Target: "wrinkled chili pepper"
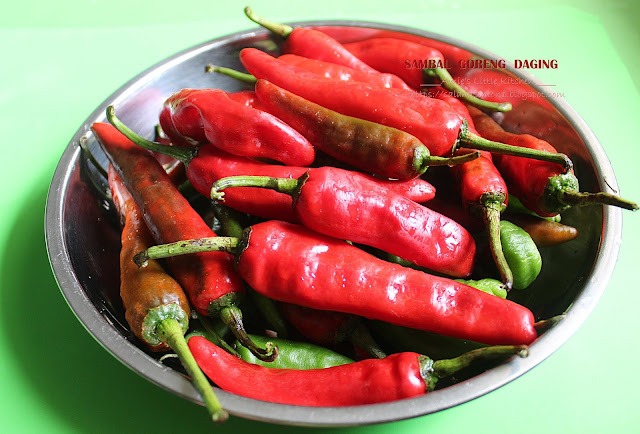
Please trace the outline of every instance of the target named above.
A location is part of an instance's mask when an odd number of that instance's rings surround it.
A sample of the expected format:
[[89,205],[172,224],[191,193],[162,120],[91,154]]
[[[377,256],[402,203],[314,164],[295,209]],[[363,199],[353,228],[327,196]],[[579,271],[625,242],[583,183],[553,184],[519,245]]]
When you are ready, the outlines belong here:
[[355,362],[353,360],[341,354],[324,347],[306,342],[300,342],[284,339],[263,337],[254,335],[250,335],[253,341],[258,343],[272,341],[278,346],[279,350],[278,358],[272,362],[264,362],[258,359],[247,349],[237,341],[234,346],[241,359],[250,363],[276,369],[296,369],[301,370],[329,368]]
[[[111,125],[103,123],[94,123],[91,128],[98,141],[140,209],[149,228],[156,242],[164,243],[177,241],[184,238],[211,237],[216,235],[190,205],[177,189],[162,167],[152,155],[129,140]],[[169,260],[168,265],[173,275],[188,295],[190,301],[200,314],[207,315],[219,315],[230,327],[238,339],[242,341],[262,358],[274,358],[277,354],[273,348],[258,348],[247,337],[243,327],[242,314],[236,304],[245,290],[242,282],[233,269],[233,257],[223,252],[192,255]]]
[[[115,115],[114,110],[107,108],[107,118],[119,131],[137,145],[154,152],[168,154],[185,164],[187,177],[195,189],[206,197],[210,197],[212,184],[219,179],[230,176],[255,175],[283,178],[299,178],[309,169],[305,167],[275,165],[232,155],[210,146],[191,149],[163,145],[149,141],[139,136],[120,121]],[[273,219],[296,222],[292,207],[292,200],[290,196],[272,191],[249,187],[230,190],[225,197],[226,205],[236,210],[268,219]],[[426,202],[434,197],[436,191],[431,184],[418,178],[404,181],[392,181],[361,174],[366,178],[416,202]]]
[[549,247],[564,243],[575,239],[578,235],[578,230],[574,227],[534,216],[526,214],[517,214],[512,213],[504,215],[504,219],[513,223],[527,232],[538,247]]
[[[550,162],[536,161],[505,155],[494,155],[496,164],[504,178],[510,191],[514,193],[527,208],[542,216],[553,216],[572,206],[594,204],[611,205],[631,210],[638,210],[638,204],[605,192],[593,193],[580,192],[577,178],[571,171],[565,172],[561,166]],[[472,107],[468,107],[477,130],[485,137],[525,148],[543,150],[555,153],[555,149],[550,144],[531,135],[518,135],[504,131],[500,126],[487,115]]]
[[374,339],[360,318],[356,316],[340,312],[318,310],[289,303],[280,303],[280,308],[285,317],[305,338],[322,345],[334,345],[349,341],[357,348],[361,349],[366,355],[378,358],[383,358],[387,356]]
[[[240,60],[254,78],[267,80],[284,89],[312,102],[339,113],[396,128],[413,135],[425,145],[433,155],[440,156],[451,153],[459,146],[552,161],[569,168],[573,165],[566,155],[562,154],[510,146],[484,139],[470,132],[462,118],[444,102],[423,95],[417,92],[377,87],[366,83],[328,79],[285,63],[257,49],[245,48],[240,53]],[[245,75],[234,75],[240,79],[246,79]]]
[[344,65],[357,70],[377,73],[377,71],[354,56],[335,39],[319,31],[303,27],[294,28],[287,25],[268,20],[255,14],[250,7],[246,7],[244,11],[247,17],[254,22],[275,34],[280,36],[285,39],[281,46],[282,53],[287,54],[294,54],[300,56],[324,61]]
[[331,156],[356,168],[378,176],[403,180],[415,178],[425,172],[429,166],[440,165],[453,166],[477,158],[479,154],[470,152],[455,158],[432,157],[427,147],[410,134],[395,128],[338,113],[304,99],[265,80],[258,80],[255,87],[255,92],[266,110],[284,121],[307,138],[313,146]]
[[504,112],[512,109],[511,103],[497,103],[484,100],[473,95],[468,92],[454,80],[446,68],[444,55],[436,49],[420,43],[394,38],[375,38],[344,45],[350,52],[365,63],[379,71],[394,74],[398,76],[415,89],[421,89],[425,81],[438,80],[440,85],[448,91],[455,93],[457,97],[477,107],[487,110]]
[[[433,390],[438,380],[452,375],[456,372],[480,360],[504,358],[518,354],[523,357],[527,355],[527,346],[507,346],[482,348],[453,359],[435,361],[417,353],[399,353],[391,355],[384,359],[369,359],[329,368],[304,370],[290,369],[273,369],[249,363],[234,357],[202,337],[195,336],[189,339],[188,344],[202,369],[212,381],[222,389],[245,397],[284,404],[327,407],[361,405],[393,401],[423,395]],[[260,386],[256,387],[255,378],[260,378]]]
[[319,234],[300,226],[278,221],[268,221],[248,227],[242,240],[216,238],[180,241],[172,244],[152,247],[136,256],[136,263],[143,266],[144,260],[207,250],[222,250],[235,252],[238,273],[255,290],[275,300],[296,304],[316,309],[343,312],[454,337],[490,344],[529,344],[537,337],[532,313],[525,307],[478,290],[450,279],[431,275],[379,259],[346,242]]
[[461,225],[446,217],[374,183],[355,172],[350,172],[330,167],[324,167],[307,171],[303,176],[297,179],[248,176],[224,178],[215,182],[210,193],[213,200],[224,200],[223,190],[235,186],[239,187],[246,186],[268,188],[294,196],[293,209],[298,221],[314,231],[337,238],[374,247],[435,271],[457,277],[468,277],[473,269],[475,257],[475,243],[473,238]]
[[190,307],[187,298],[179,284],[165,272],[161,265],[153,260],[146,268],[140,269],[133,263],[133,256],[141,250],[148,248],[153,244],[153,239],[137,206],[113,167],[109,165],[108,177],[111,196],[123,226],[121,238],[122,245],[120,256],[120,293],[125,311],[125,317],[133,333],[153,351],[164,351],[170,348],[177,354],[183,366],[192,379],[194,385],[202,397],[213,422],[222,422],[228,418],[226,411],[222,408],[207,379],[199,368],[188,347],[184,335],[189,326]]
[[284,164],[304,166],[309,165],[315,159],[315,152],[312,145],[299,133],[280,120],[270,114],[230,99],[223,90],[216,89],[184,89],[172,95],[166,100],[160,116],[160,126],[173,143],[179,144],[188,142],[197,145],[209,143],[229,153],[240,156],[266,158],[278,161]]

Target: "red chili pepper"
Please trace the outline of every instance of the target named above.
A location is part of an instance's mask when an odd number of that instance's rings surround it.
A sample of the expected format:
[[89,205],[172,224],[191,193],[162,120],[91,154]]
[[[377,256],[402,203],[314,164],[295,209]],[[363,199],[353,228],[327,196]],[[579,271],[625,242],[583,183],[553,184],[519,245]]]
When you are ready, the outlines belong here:
[[137,255],[136,262],[139,266],[146,260],[201,251],[225,249],[235,252],[238,273],[255,290],[272,299],[317,309],[349,313],[398,325],[488,344],[530,344],[537,336],[533,315],[526,307],[481,291],[454,280],[429,274],[379,259],[346,242],[317,233],[304,227],[284,222],[268,221],[248,227],[242,240],[217,238],[193,240],[153,247]]
[[[156,242],[166,243],[184,239],[216,236],[177,189],[162,167],[152,155],[129,140],[111,125],[103,123],[94,123],[91,128],[100,144],[142,212],[146,222]],[[168,264],[173,275],[188,295],[189,299],[200,314],[207,315],[220,315],[240,340],[255,352],[257,357],[275,357],[275,352],[270,347],[266,350],[256,347],[247,337],[242,325],[242,315],[236,304],[239,297],[244,291],[244,285],[233,268],[233,257],[225,252],[212,252],[171,259]]]
[[[107,118],[118,130],[137,145],[154,152],[169,154],[186,165],[186,175],[195,189],[209,198],[213,183],[218,180],[230,176],[251,175],[266,176],[278,178],[299,178],[308,170],[317,170],[304,167],[274,165],[242,157],[237,157],[214,148],[206,146],[195,150],[166,146],[143,139],[119,121],[112,110],[107,109]],[[296,222],[297,220],[293,212],[291,196],[272,191],[249,187],[232,189],[225,198],[228,206],[239,211],[265,218]],[[364,174],[359,175],[415,202],[425,202],[435,197],[435,190],[431,184],[421,179],[402,181],[394,181],[377,178]]]
[[399,77],[393,74],[377,72],[369,72],[355,69],[342,65],[309,58],[291,54],[286,54],[279,57],[279,59],[286,63],[309,71],[327,78],[346,81],[358,81],[372,84],[387,88],[400,88],[408,90],[413,89]]
[[374,339],[367,328],[359,317],[344,313],[318,310],[289,303],[279,303],[280,310],[284,316],[305,338],[322,345],[334,345],[346,342],[350,342],[369,356],[383,358],[387,356]]
[[183,89],[167,99],[160,117],[161,126],[172,142],[181,143],[190,142],[197,145],[209,142],[220,149],[238,156],[269,158],[290,165],[306,166],[313,162],[315,155],[314,147],[299,133],[275,117],[267,113],[231,100],[224,91],[217,89]]
[[431,156],[428,149],[415,137],[408,133],[395,128],[357,118],[346,116],[313,103],[281,88],[265,80],[257,80],[255,91],[266,110],[284,121],[307,138],[315,147],[336,159],[358,169],[378,176],[402,180],[414,178],[425,172],[430,166],[439,165],[453,166],[478,157],[478,153],[468,152],[455,158],[448,158]]
[[[495,155],[496,164],[504,178],[511,193],[518,197],[527,208],[541,216],[553,216],[572,206],[592,204],[607,204],[631,210],[638,210],[637,204],[617,196],[602,192],[596,193],[584,193],[579,191],[578,180],[572,172],[565,172],[560,165],[548,162],[536,161],[505,155],[501,156]],[[512,145],[551,152],[555,152],[555,148],[546,142],[530,135],[518,135],[504,131],[499,125],[488,116],[471,106],[469,110],[473,118],[476,127],[481,134],[492,140],[499,140]]]
[[228,93],[227,92],[227,96],[234,101],[253,108],[264,111],[254,91],[250,90],[241,91]]
[[369,65],[380,71],[397,75],[415,89],[422,89],[426,78],[430,80],[439,80],[441,86],[450,91],[455,92],[456,96],[478,107],[489,110],[505,112],[511,110],[511,103],[495,103],[483,100],[469,93],[453,79],[447,69],[447,63],[443,54],[436,49],[420,43],[394,38],[375,38],[344,45],[350,52]]
[[223,201],[223,189],[236,186],[246,186],[268,188],[294,196],[294,212],[299,222],[318,233],[370,246],[398,256],[415,264],[438,272],[457,277],[467,277],[472,273],[475,257],[475,243],[473,238],[462,226],[450,219],[372,182],[356,173],[328,167],[311,170],[298,179],[261,177],[232,177],[219,180],[212,187],[211,198]]
[[208,377],[223,390],[254,399],[292,405],[327,407],[362,405],[386,402],[420,396],[433,390],[438,380],[449,376],[480,359],[506,357],[516,354],[526,356],[527,347],[493,347],[476,350],[454,359],[435,361],[425,356],[409,352],[393,354],[383,359],[370,359],[328,368],[305,370],[269,368],[247,362],[231,355],[201,336],[193,336],[187,341],[199,364]]
[[308,28],[301,27],[296,28],[283,24],[274,22],[258,16],[254,13],[250,7],[246,7],[245,12],[246,16],[255,23],[284,38],[281,48],[282,54],[294,54],[300,56],[343,65],[360,71],[377,72],[377,71],[355,57],[343,46],[338,41],[322,32]]
[[167,274],[159,263],[152,261],[143,269],[139,269],[132,260],[135,254],[153,245],[153,240],[140,211],[115,170],[110,163],[108,173],[108,180],[113,202],[123,225],[121,240],[122,244],[120,256],[120,294],[125,310],[125,317],[133,333],[153,351],[164,351],[171,349],[176,353],[203,399],[213,421],[222,422],[228,418],[228,414],[223,410],[208,381],[198,366],[185,341],[184,334],[189,327],[190,307],[187,298],[179,284]]
[[247,48],[241,51],[240,58],[243,64],[255,78],[265,79],[282,88],[314,103],[342,114],[397,128],[414,136],[426,146],[433,155],[442,155],[449,154],[459,145],[469,148],[481,149],[504,153],[515,153],[522,156],[553,161],[571,167],[571,161],[563,154],[543,152],[515,147],[489,141],[475,135],[468,131],[462,118],[444,102],[410,91],[376,87],[365,83],[334,80],[314,75],[318,78],[310,78],[313,74],[287,64],[257,49]]

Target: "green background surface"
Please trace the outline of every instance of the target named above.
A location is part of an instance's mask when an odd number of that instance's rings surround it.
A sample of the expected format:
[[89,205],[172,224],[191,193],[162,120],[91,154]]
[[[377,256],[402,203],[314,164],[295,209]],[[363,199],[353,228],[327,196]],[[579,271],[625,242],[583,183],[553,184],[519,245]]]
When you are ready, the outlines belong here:
[[[283,427],[233,417],[224,426],[211,426],[203,409],[150,384],[109,355],[81,326],[62,298],[48,264],[43,231],[44,209],[48,187],[58,160],[75,131],[100,103],[125,82],[149,66],[178,51],[206,40],[253,26],[242,14],[243,3],[185,0],[176,3],[72,0],[61,3],[29,0],[2,5],[0,17],[0,127],[4,166],[0,174],[0,432],[16,433],[129,432],[311,432],[309,428]],[[312,2],[252,1],[255,11],[281,21],[321,19],[356,19],[412,26],[466,40],[509,59],[522,58],[558,59],[558,69],[530,71],[544,82],[554,84],[597,135],[611,161],[624,196],[640,201],[638,127],[640,116],[640,35],[637,25],[640,9],[630,1],[541,1],[501,2],[396,0],[388,2],[330,0]],[[482,398],[436,414],[390,424],[334,430],[343,432],[450,433],[623,433],[640,431],[640,378],[637,374],[640,292],[636,280],[640,214],[624,212],[623,243],[614,274],[598,306],[574,336],[547,360],[519,379]]]

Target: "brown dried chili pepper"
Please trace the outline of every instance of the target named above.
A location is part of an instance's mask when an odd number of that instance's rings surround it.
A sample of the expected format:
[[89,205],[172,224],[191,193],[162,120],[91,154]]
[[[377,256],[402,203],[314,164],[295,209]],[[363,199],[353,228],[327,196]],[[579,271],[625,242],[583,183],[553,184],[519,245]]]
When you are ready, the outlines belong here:
[[[141,211],[149,229],[156,241],[161,243],[172,242],[187,238],[212,237],[216,235],[190,205],[175,186],[162,167],[151,154],[133,143],[111,125],[103,123],[94,123],[91,128],[99,143]],[[199,313],[211,316],[218,315],[227,324],[238,338],[260,358],[274,358],[278,353],[272,348],[259,348],[252,343],[247,336],[242,323],[242,313],[236,305],[244,292],[244,285],[234,269],[232,256],[223,252],[212,252],[171,259],[168,263],[170,271],[188,295],[189,299]]]
[[235,252],[238,273],[255,290],[272,299],[316,309],[348,313],[417,329],[492,345],[529,345],[537,336],[532,312],[525,307],[447,278],[432,275],[379,259],[344,241],[322,235],[301,226],[272,220],[247,227],[242,240],[216,238],[189,240],[153,247],[137,255],[135,260],[138,265],[144,264],[145,260],[203,251],[220,250]]
[[125,317],[133,333],[153,351],[164,351],[171,349],[177,354],[183,366],[192,379],[194,385],[204,400],[206,408],[214,422],[222,422],[228,418],[228,414],[221,406],[208,381],[198,366],[187,345],[184,335],[189,326],[190,308],[187,298],[179,284],[165,272],[161,265],[155,261],[150,261],[145,269],[138,268],[133,261],[135,254],[153,245],[153,238],[146,225],[139,209],[113,167],[109,165],[108,178],[112,199],[123,226],[121,240],[122,244],[120,256],[120,293],[125,311]]
[[529,234],[535,244],[539,247],[549,247],[564,243],[575,239],[578,235],[578,230],[574,227],[531,215],[525,214],[518,214],[508,213],[504,215],[503,219],[512,222],[521,228]]
[[[240,60],[253,76],[253,80],[264,79],[282,88],[314,103],[347,116],[358,118],[396,128],[413,135],[427,147],[432,155],[440,156],[450,154],[459,146],[533,158],[556,162],[569,169],[573,165],[566,155],[506,145],[484,139],[468,131],[464,119],[442,101],[427,97],[417,92],[377,87],[366,83],[328,79],[285,63],[257,49],[245,48],[240,53]],[[246,79],[246,74],[234,74],[237,79]]]
[[230,187],[252,186],[266,188],[291,195],[294,199],[293,206],[297,220],[310,229],[329,236],[373,247],[401,257],[415,264],[437,272],[457,277],[468,277],[473,269],[476,249],[474,239],[463,227],[453,220],[390,191],[353,172],[327,167],[310,170],[298,179],[249,176],[224,178],[214,183],[211,192],[212,199],[224,201],[224,190]]
[[429,166],[451,166],[475,159],[480,154],[471,152],[451,158],[431,156],[427,147],[411,134],[392,127],[341,114],[313,103],[265,80],[258,80],[255,87],[256,94],[266,110],[284,121],[307,138],[313,146],[334,158],[356,168],[381,177],[404,180],[414,178],[425,172]]
[[360,317],[346,313],[318,310],[289,303],[280,303],[279,307],[284,316],[302,336],[316,343],[323,345],[335,345],[345,342],[349,342],[369,356],[377,358],[383,358],[387,356],[374,339]]
[[[560,165],[549,162],[536,161],[505,155],[494,155],[496,164],[504,178],[510,191],[518,197],[526,207],[541,216],[553,216],[572,206],[596,204],[605,205],[611,205],[630,210],[638,210],[638,204],[605,192],[593,193],[580,192],[577,177],[570,171],[566,173]],[[531,135],[520,135],[506,132],[490,117],[479,110],[469,106],[470,113],[477,129],[481,134],[492,140],[499,140],[514,146],[556,152],[550,144]]]
[[183,89],[167,98],[160,116],[160,125],[172,142],[177,144],[190,143],[197,145],[208,143],[234,155],[266,158],[278,161],[284,164],[304,166],[311,164],[315,157],[314,148],[302,135],[272,115],[230,99],[223,90],[215,89]]
[[512,109],[511,103],[497,103],[481,99],[468,92],[454,80],[446,68],[444,55],[436,49],[420,43],[394,38],[374,38],[344,45],[352,54],[367,64],[380,71],[397,75],[415,89],[421,89],[426,79],[429,81],[438,80],[440,85],[447,90],[454,93],[459,98],[477,107],[487,110],[505,112]]
[[[268,176],[279,178],[298,178],[310,169],[305,167],[275,165],[229,154],[207,145],[196,150],[163,145],[149,141],[139,136],[120,121],[112,110],[107,110],[107,118],[118,130],[138,146],[157,153],[167,154],[185,163],[187,177],[195,189],[206,197],[210,197],[212,184],[219,179],[231,176],[250,175]],[[294,222],[298,220],[293,213],[291,197],[285,194],[248,187],[230,190],[226,197],[226,205],[236,210],[260,217]],[[418,178],[404,181],[393,181],[362,174],[365,178],[391,190],[415,202],[425,202],[435,197],[435,190],[431,184]]]
[[303,27],[296,28],[266,19],[255,14],[250,7],[246,7],[244,11],[246,16],[252,21],[284,39],[281,48],[282,54],[294,54],[300,56],[324,61],[344,65],[357,70],[377,73],[377,71],[355,57],[335,39],[319,31]]
[[[492,360],[518,355],[525,357],[529,348],[525,346],[506,346],[482,348],[453,359],[434,361],[426,356],[409,352],[393,354],[383,359],[367,359],[357,362],[327,368],[303,370],[295,369],[275,369],[252,364],[231,355],[201,336],[192,336],[188,343],[200,366],[210,379],[222,389],[235,394],[259,400],[292,405],[327,407],[362,405],[394,401],[423,395],[433,390],[438,380],[452,375],[458,371],[479,361]],[[256,387],[256,378],[260,378],[260,386]]]

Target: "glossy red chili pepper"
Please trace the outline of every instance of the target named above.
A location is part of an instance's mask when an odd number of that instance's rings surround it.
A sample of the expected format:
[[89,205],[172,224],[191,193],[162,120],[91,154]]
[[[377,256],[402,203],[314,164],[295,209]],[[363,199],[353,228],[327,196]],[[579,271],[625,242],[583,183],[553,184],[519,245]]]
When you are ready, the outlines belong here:
[[[202,147],[196,150],[173,147],[151,142],[139,136],[119,121],[112,110],[107,110],[107,116],[110,122],[123,134],[137,145],[154,152],[169,154],[186,165],[186,176],[197,191],[206,196],[210,196],[213,183],[219,179],[231,176],[250,175],[268,176],[278,178],[298,178],[310,169],[303,167],[274,165],[242,157],[234,156],[212,147]],[[265,218],[289,221],[298,221],[293,212],[292,201],[290,196],[276,192],[249,187],[230,190],[226,200],[228,206],[239,211]],[[394,181],[377,178],[364,174],[360,174],[365,178],[370,180],[415,202],[425,202],[435,197],[435,190],[431,184],[421,179]]]
[[347,44],[344,47],[361,60],[380,71],[397,75],[415,89],[422,89],[426,79],[429,81],[438,80],[441,86],[450,91],[455,92],[456,96],[472,104],[484,109],[503,112],[511,110],[511,103],[496,103],[483,100],[467,92],[464,88],[454,81],[447,69],[448,65],[443,54],[436,49],[420,43],[394,38],[376,38]]
[[153,245],[153,239],[139,209],[111,164],[108,171],[108,180],[113,202],[123,225],[121,240],[122,244],[120,256],[120,293],[125,311],[125,317],[133,333],[153,351],[165,351],[171,349],[176,353],[185,369],[192,378],[193,383],[201,395],[214,422],[222,422],[228,418],[228,414],[223,410],[208,381],[198,366],[185,341],[184,334],[189,327],[190,307],[186,295],[178,283],[155,261],[150,262],[145,269],[139,269],[132,260],[136,253]]
[[[133,143],[111,125],[103,123],[94,123],[91,128],[98,141],[142,212],[148,227],[156,241],[162,243],[173,242],[183,239],[215,236],[215,234],[190,205],[175,186],[162,167],[151,154]],[[188,295],[189,299],[200,314],[207,315],[220,315],[243,343],[247,342],[246,346],[253,349],[257,357],[274,356],[272,349],[264,350],[253,345],[244,332],[241,313],[236,304],[240,296],[244,291],[244,285],[233,268],[233,257],[221,251],[171,259],[168,264],[173,275]]]
[[228,93],[227,92],[227,96],[234,101],[253,108],[264,111],[257,96],[253,90],[247,90],[243,91]]
[[[496,164],[504,178],[510,191],[521,200],[526,207],[541,216],[553,216],[574,205],[601,204],[611,205],[631,210],[638,210],[637,204],[617,196],[602,192],[596,193],[587,193],[579,192],[578,181],[572,171],[566,173],[560,165],[547,162],[529,160],[505,155],[501,156],[495,155]],[[479,110],[470,107],[469,109],[478,130],[482,135],[494,140],[500,140],[511,145],[554,152],[555,148],[546,142],[530,135],[518,135],[504,131],[499,125],[488,116]]]
[[250,226],[241,240],[216,238],[194,240],[153,247],[137,255],[136,262],[139,266],[146,260],[201,251],[225,249],[235,252],[238,273],[253,289],[274,300],[301,305],[315,309],[349,313],[398,325],[488,344],[530,344],[537,336],[533,316],[529,309],[508,300],[486,293],[454,280],[429,274],[379,259],[344,241],[317,233],[301,226],[273,220]]
[[275,369],[249,363],[229,354],[201,336],[192,336],[188,342],[189,346],[200,366],[209,378],[222,389],[238,395],[260,400],[293,405],[327,407],[362,405],[386,402],[420,396],[433,390],[438,380],[447,377],[479,360],[511,356],[516,354],[526,357],[527,347],[496,347],[482,348],[453,359],[434,361],[426,356],[409,352],[393,354],[383,359],[369,359],[328,368],[304,370],[294,369]]
[[408,90],[413,89],[399,77],[393,74],[377,72],[369,72],[355,69],[342,65],[309,58],[291,54],[280,55],[279,59],[286,63],[309,71],[327,78],[346,81],[358,81],[372,84],[387,88],[400,88]]
[[396,128],[413,135],[425,145],[434,156],[449,154],[459,145],[469,148],[489,150],[493,152],[512,153],[533,158],[555,161],[567,166],[571,166],[571,162],[564,154],[541,152],[506,145],[486,140],[468,131],[462,118],[444,102],[410,91],[377,87],[364,83],[328,79],[287,64],[257,49],[249,48],[241,50],[240,60],[253,76],[258,79],[265,79],[282,88],[314,103],[342,114]]
[[197,145],[209,142],[220,149],[238,156],[269,158],[290,165],[306,166],[313,162],[315,155],[314,147],[299,133],[272,115],[232,100],[221,89],[184,89],[169,97],[166,101],[160,117],[160,124],[173,143],[190,142]]
[[334,345],[346,342],[350,342],[369,357],[383,358],[387,356],[374,339],[367,328],[359,317],[344,313],[318,310],[289,303],[279,303],[280,310],[284,316],[305,338],[322,345]]
[[284,38],[281,48],[282,54],[294,54],[300,56],[324,61],[344,65],[357,70],[372,72],[378,72],[354,56],[336,40],[324,33],[308,28],[302,27],[294,28],[290,26],[268,20],[255,14],[250,7],[246,7],[245,12],[246,16],[257,24]]
[[261,177],[234,177],[222,179],[213,184],[211,195],[212,199],[223,200],[222,190],[236,186],[264,187],[292,195],[295,214],[299,222],[318,233],[370,246],[398,256],[415,264],[438,272],[457,277],[467,277],[472,273],[475,257],[475,243],[473,238],[461,225],[446,217],[374,183],[355,172],[345,171],[329,167],[310,170],[298,179]]

